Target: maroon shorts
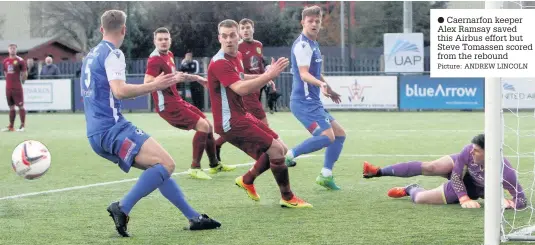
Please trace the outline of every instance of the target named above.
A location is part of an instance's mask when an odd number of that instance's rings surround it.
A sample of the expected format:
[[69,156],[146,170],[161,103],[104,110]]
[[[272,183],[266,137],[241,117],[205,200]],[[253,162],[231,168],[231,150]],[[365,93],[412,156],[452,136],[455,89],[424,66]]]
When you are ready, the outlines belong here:
[[164,119],[171,125],[177,128],[185,130],[190,130],[195,128],[199,119],[206,117],[198,108],[192,105],[185,101],[174,103],[166,103],[163,111],[159,112],[159,115]]
[[22,88],[8,88],[10,89],[6,89],[6,94],[7,102],[8,106],[12,106],[16,105],[19,106],[23,106],[24,101],[23,90]]
[[259,99],[259,95],[258,93],[255,93],[242,97],[242,99],[245,109],[255,117],[260,120],[266,118],[266,115],[261,102]]
[[278,135],[262,122],[250,114],[245,115],[247,116],[237,119],[231,119],[231,129],[221,135],[225,140],[241,150],[256,160],[271,147],[271,145],[274,139],[278,139]]

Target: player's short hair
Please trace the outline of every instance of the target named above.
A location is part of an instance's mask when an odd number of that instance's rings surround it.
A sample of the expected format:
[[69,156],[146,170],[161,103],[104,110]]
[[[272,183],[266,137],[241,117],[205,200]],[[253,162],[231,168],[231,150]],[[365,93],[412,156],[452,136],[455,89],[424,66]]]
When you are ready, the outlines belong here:
[[236,27],[234,28],[238,29],[238,25],[239,26],[237,22],[231,19],[227,19],[222,21],[218,24],[218,33],[221,27],[229,28]]
[[254,29],[254,23],[251,19],[245,18],[241,20],[240,20],[239,24],[242,25],[251,24],[251,25]]
[[13,43],[11,43],[7,46],[9,47],[14,46],[14,47],[18,47],[17,44]]
[[160,27],[156,29],[153,34],[154,36],[154,37],[159,33],[165,33],[170,34],[170,31],[165,27]]
[[472,139],[471,143],[478,145],[480,147],[484,150],[485,148],[485,135],[483,134],[478,134],[480,135],[477,135]]
[[321,18],[323,14],[321,7],[320,7],[316,5],[313,6],[305,7],[302,12],[302,20],[309,16],[314,17],[319,17]]
[[105,31],[117,31],[121,29],[126,23],[126,15],[124,11],[118,10],[107,10],[101,17],[101,22],[102,26]]

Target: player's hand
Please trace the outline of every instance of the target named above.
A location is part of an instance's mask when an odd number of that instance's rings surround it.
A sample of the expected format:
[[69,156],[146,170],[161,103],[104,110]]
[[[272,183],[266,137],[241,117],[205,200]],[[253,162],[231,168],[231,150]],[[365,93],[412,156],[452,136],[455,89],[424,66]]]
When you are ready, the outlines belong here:
[[177,74],[164,74],[163,72],[155,78],[152,83],[156,86],[156,90],[162,90],[167,88],[179,82],[179,77],[178,79]]
[[176,72],[174,75],[174,76],[177,80],[177,82],[175,83],[186,82],[187,80],[187,74],[186,74],[182,72]]
[[479,208],[481,207],[479,203],[478,202],[471,199],[467,196],[464,196],[459,200],[462,207],[463,208]]
[[270,80],[267,85],[272,88],[272,90],[276,91],[275,86],[275,84],[273,80]]
[[196,81],[204,87],[206,88],[207,86],[207,81],[208,83],[207,79],[201,76],[197,75],[195,75],[196,79]]
[[516,205],[514,201],[512,200],[504,199],[503,208],[506,209],[511,209],[516,207]]
[[286,68],[289,64],[289,60],[286,58],[282,57],[278,59],[278,60],[271,64],[270,68],[269,69],[266,73],[272,78],[274,78],[280,75]]

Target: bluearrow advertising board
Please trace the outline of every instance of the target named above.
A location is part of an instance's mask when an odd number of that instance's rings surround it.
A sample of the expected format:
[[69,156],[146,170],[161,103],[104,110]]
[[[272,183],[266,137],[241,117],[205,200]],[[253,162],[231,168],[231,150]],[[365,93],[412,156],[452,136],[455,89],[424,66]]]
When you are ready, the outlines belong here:
[[464,109],[484,109],[484,78],[432,78],[428,75],[407,75],[399,77],[400,97],[400,109]]

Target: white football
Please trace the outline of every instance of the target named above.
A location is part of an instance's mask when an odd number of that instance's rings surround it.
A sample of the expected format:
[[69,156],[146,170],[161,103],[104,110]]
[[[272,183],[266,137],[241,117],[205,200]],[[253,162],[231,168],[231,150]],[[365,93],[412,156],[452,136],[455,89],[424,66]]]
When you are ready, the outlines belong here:
[[12,154],[12,166],[15,172],[26,179],[35,179],[40,177],[45,174],[48,170],[51,164],[51,155],[47,147],[42,143],[38,141],[32,140],[26,140],[18,145],[14,150]]

